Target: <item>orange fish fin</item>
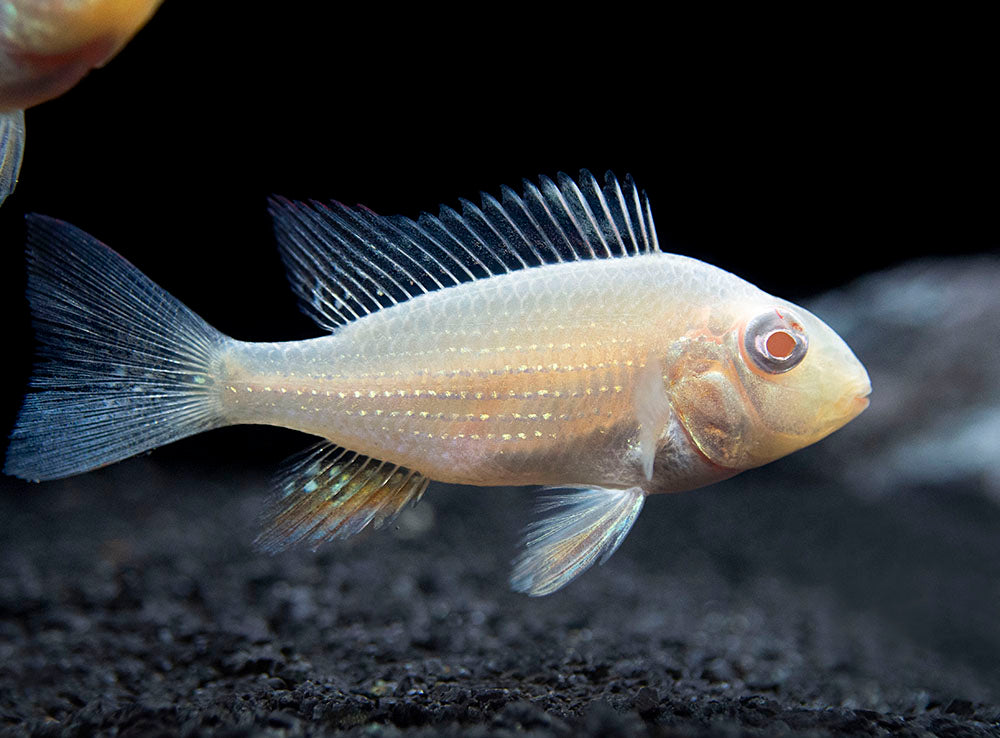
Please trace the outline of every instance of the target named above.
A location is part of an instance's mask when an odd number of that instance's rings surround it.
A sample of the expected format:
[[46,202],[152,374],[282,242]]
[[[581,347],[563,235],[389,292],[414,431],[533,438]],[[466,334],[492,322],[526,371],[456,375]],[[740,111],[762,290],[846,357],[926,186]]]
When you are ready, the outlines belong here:
[[541,512],[557,511],[530,525],[526,531],[523,551],[515,560],[510,582],[514,590],[533,596],[541,596],[558,590],[598,561],[602,565],[621,544],[641,511],[645,497],[643,489],[635,487],[627,489],[591,488],[565,492],[544,498],[538,507]]
[[375,529],[393,520],[409,502],[419,500],[431,480],[411,470],[324,443],[293,460],[279,478],[277,493],[265,515],[265,526],[254,542],[259,549],[275,552],[303,542],[314,549],[324,542],[353,536],[371,524]]

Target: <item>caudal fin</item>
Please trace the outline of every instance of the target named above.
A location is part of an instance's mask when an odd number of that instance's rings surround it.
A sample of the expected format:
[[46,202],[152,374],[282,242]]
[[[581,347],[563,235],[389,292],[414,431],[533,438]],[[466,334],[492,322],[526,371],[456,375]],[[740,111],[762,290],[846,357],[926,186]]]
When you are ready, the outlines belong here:
[[38,342],[40,359],[11,437],[4,472],[30,480],[49,480],[84,472],[223,424],[215,378],[222,349],[229,340],[146,277],[114,251],[75,227],[48,217],[33,215],[27,217],[28,294]]
[[24,112],[20,110],[9,112],[0,112],[0,204],[14,191],[17,182],[21,165],[24,143]]

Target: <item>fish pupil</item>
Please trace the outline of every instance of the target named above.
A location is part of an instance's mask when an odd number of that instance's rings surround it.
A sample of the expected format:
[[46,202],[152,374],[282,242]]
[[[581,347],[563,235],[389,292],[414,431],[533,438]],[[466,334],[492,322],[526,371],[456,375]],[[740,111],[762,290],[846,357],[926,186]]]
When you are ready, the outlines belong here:
[[744,357],[758,369],[769,374],[780,374],[791,370],[801,362],[808,349],[808,339],[806,334],[795,327],[799,325],[786,311],[783,315],[773,310],[761,314],[749,321],[744,330],[743,341]]
[[767,352],[773,357],[779,359],[787,359],[793,352],[796,346],[796,341],[794,337],[787,332],[778,330],[772,333],[768,336],[765,343]]

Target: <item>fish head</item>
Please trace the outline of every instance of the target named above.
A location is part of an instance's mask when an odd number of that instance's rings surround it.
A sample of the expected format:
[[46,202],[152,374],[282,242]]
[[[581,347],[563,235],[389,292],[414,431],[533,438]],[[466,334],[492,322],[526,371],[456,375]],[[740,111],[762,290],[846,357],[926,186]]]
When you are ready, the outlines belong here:
[[871,387],[867,371],[841,337],[821,320],[801,307],[763,294],[759,297],[714,311],[706,326],[679,341],[666,378],[672,406],[692,441],[706,458],[718,466],[738,471],[762,465],[818,441],[849,422],[866,408]]

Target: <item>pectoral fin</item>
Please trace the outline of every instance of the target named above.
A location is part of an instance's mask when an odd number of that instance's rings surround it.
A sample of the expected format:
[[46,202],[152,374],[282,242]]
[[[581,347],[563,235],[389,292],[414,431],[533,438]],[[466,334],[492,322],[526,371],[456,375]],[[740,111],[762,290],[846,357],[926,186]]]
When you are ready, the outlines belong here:
[[658,443],[671,418],[671,408],[662,377],[663,373],[660,361],[650,361],[641,368],[637,377],[634,401],[636,415],[639,425],[639,450],[645,478],[651,481],[653,473],[653,466]]
[[358,533],[370,524],[377,528],[395,518],[408,502],[418,500],[429,484],[428,479],[413,471],[327,444],[322,444],[293,462],[278,480],[278,493],[265,516],[265,527],[255,541],[257,547],[274,553],[299,543],[307,543],[314,549],[326,541],[346,538]]
[[513,589],[534,596],[548,594],[562,587],[591,566],[596,561],[602,564],[612,555],[627,535],[642,508],[645,496],[642,489],[635,487],[627,489],[582,489],[550,496],[539,505],[541,512],[557,511],[534,523],[527,529],[524,543],[525,549],[515,561],[510,581]]
[[0,113],[0,205],[13,191],[17,182],[23,153],[24,141],[24,111],[19,110],[10,112]]

